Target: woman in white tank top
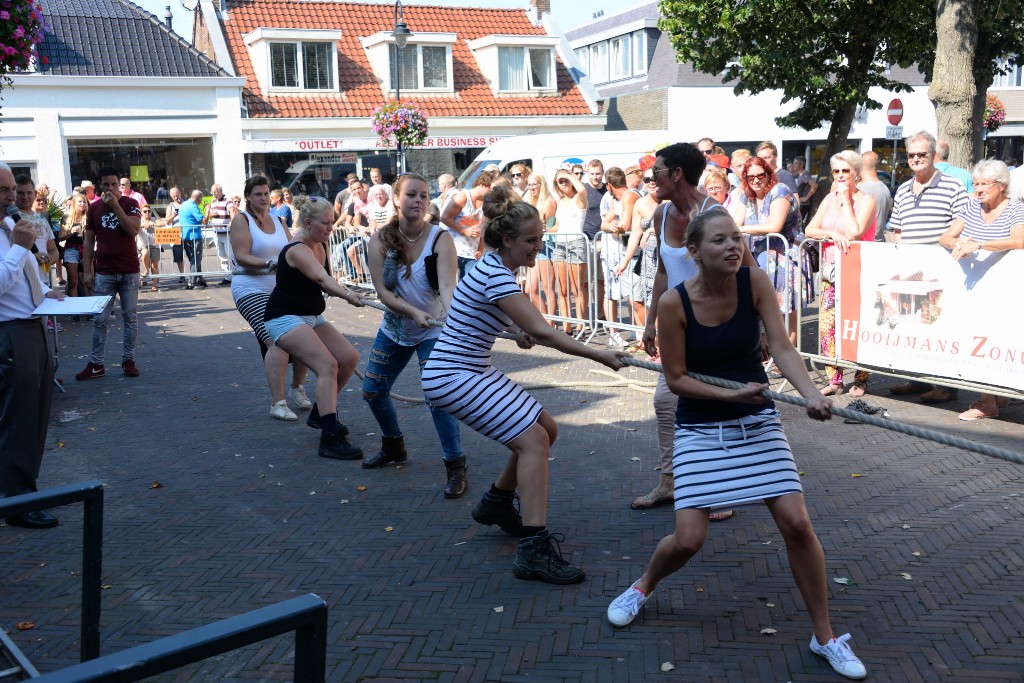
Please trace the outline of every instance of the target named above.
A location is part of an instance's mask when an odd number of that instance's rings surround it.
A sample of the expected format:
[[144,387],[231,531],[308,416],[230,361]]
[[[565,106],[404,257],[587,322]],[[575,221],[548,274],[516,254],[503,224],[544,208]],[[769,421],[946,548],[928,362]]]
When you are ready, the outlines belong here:
[[303,384],[307,368],[297,360],[292,361],[293,369],[292,385],[286,396],[285,387],[286,372],[290,357],[285,351],[272,343],[264,325],[264,316],[267,302],[275,284],[274,270],[281,250],[291,239],[290,234],[279,218],[269,215],[270,199],[269,181],[263,176],[254,176],[246,180],[244,194],[247,211],[238,213],[231,221],[229,229],[232,267],[264,272],[260,274],[238,274],[233,276],[231,292],[237,309],[253,330],[261,346],[266,377],[272,396],[271,417],[294,422],[299,417],[288,408],[288,398],[301,410],[308,410],[313,403],[306,397]]
[[[552,258],[559,295],[558,300],[559,317],[587,318],[588,305],[587,260],[586,238],[583,232],[583,223],[587,208],[587,193],[581,182],[569,172],[563,169],[556,172],[553,189],[557,202],[555,214],[556,222],[552,231],[555,242]],[[563,329],[566,333],[572,333],[569,322],[564,322]],[[575,302],[575,313],[570,307],[570,294]]]

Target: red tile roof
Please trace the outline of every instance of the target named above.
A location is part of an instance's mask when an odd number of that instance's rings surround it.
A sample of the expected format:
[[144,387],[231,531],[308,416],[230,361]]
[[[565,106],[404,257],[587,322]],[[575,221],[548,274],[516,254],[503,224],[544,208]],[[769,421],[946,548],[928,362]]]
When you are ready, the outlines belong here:
[[[386,96],[358,39],[383,31],[391,31],[394,25],[394,7],[390,4],[369,4],[352,2],[293,0],[251,0],[236,2],[228,0],[229,20],[221,24],[237,74],[249,79],[244,95],[250,118],[271,118],[369,117]],[[506,95],[494,96],[466,42],[489,35],[546,35],[544,29],[533,25],[524,10],[407,5],[403,7],[405,20],[413,32],[457,32],[459,38],[452,46],[454,94],[410,94],[409,98],[415,101],[431,116],[515,116],[588,115],[592,112],[562,62],[556,59],[558,96]],[[303,94],[283,96],[263,95],[242,36],[260,28],[340,30],[342,37],[337,44],[339,60],[338,68],[342,92],[320,95]]]

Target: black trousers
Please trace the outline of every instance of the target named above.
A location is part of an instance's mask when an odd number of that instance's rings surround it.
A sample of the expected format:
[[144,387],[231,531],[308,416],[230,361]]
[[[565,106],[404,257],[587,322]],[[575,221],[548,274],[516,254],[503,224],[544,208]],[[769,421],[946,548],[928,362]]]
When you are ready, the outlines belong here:
[[41,318],[0,322],[0,498],[37,491],[36,482],[40,469],[50,416],[54,373],[53,360],[46,340],[44,327]]

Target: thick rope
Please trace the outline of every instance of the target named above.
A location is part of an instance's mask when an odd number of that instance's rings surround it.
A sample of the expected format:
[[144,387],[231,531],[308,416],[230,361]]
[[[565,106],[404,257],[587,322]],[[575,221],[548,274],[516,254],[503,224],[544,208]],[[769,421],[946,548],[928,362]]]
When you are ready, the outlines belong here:
[[[1024,455],[1019,453],[940,432],[869,415],[861,412],[834,406],[829,410],[832,414],[843,418],[924,439],[968,451],[986,455],[1017,464],[1024,464]],[[705,383],[725,388],[738,389],[745,386],[737,382],[690,372],[690,377]],[[767,390],[760,395],[770,399],[803,407],[809,403],[801,397],[796,397]],[[630,357],[623,357],[623,364],[663,373],[663,367],[659,364]],[[366,305],[384,311],[390,310],[380,302],[364,301]],[[508,333],[499,333],[499,337],[515,340],[519,336]],[[431,325],[443,327],[443,323],[435,320],[430,320]]]

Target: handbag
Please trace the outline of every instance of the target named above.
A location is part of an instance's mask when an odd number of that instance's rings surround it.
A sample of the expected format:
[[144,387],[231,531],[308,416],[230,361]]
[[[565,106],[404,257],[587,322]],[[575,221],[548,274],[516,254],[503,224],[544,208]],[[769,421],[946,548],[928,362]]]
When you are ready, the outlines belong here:
[[438,262],[439,256],[436,252],[436,245],[443,231],[438,229],[430,248],[432,252],[424,258],[424,262],[427,280],[431,288],[434,292],[436,296],[440,295],[438,268]]

